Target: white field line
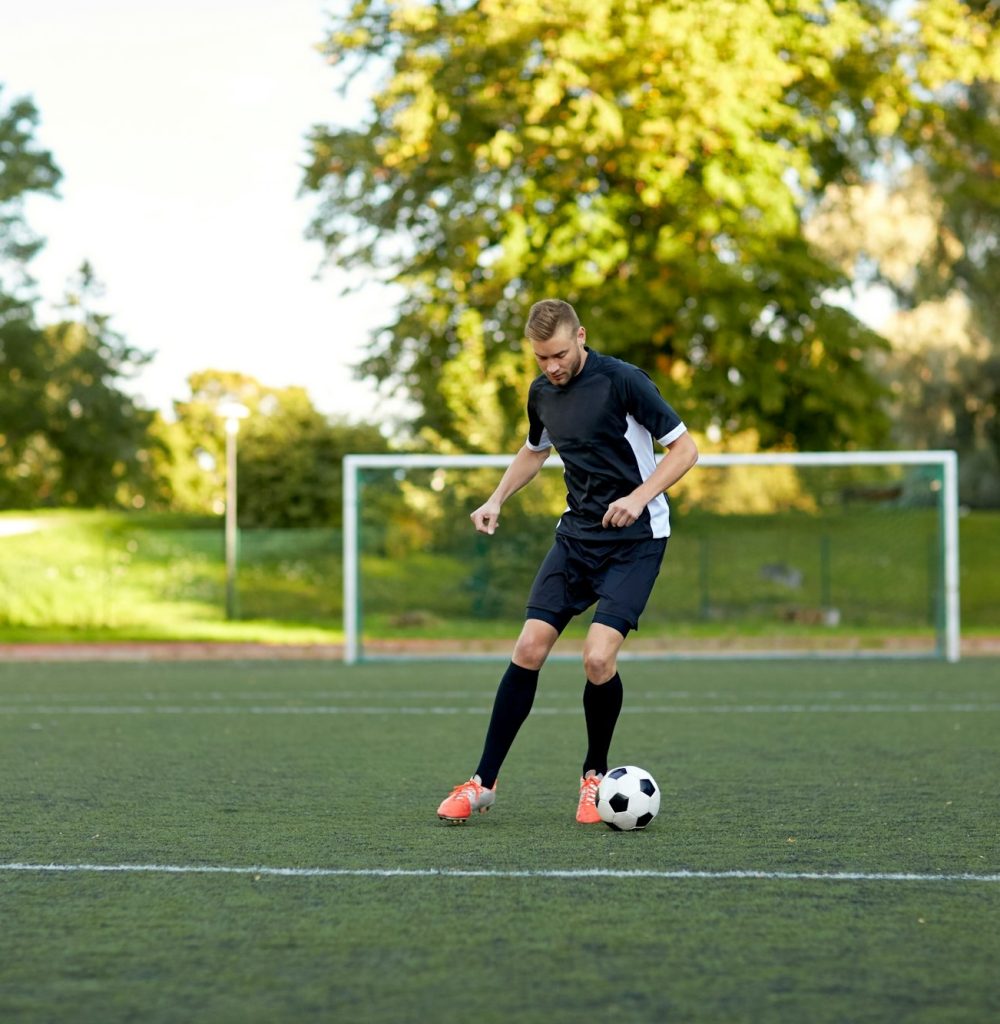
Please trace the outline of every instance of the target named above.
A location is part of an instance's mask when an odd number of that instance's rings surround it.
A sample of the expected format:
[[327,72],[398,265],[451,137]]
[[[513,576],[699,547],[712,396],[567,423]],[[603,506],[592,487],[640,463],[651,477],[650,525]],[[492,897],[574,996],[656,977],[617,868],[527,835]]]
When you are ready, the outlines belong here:
[[[164,705],[149,703],[124,705],[0,705],[0,715],[73,716],[213,715],[304,716],[319,715],[366,716],[488,715],[492,711],[490,706],[455,706],[275,705]],[[971,702],[930,704],[764,704],[688,706],[680,705],[625,705],[622,714],[673,714],[696,715],[727,714],[881,714],[980,713],[1000,711],[1000,703]],[[579,715],[580,707],[536,706],[531,712],[536,715]]]
[[431,868],[426,869],[380,868],[307,868],[252,866],[202,865],[16,863],[0,863],[0,872],[57,873],[130,873],[201,875],[237,875],[257,877],[329,878],[477,878],[500,879],[557,879],[576,880],[596,878],[674,880],[736,880],[791,881],[939,883],[1000,883],[1000,873],[835,872],[735,870],[711,871],[682,869],[670,870],[557,869],[509,870]]
[[[165,690],[133,690],[132,699],[152,703],[206,702],[216,704],[242,701],[297,703],[361,700],[393,702],[427,700],[480,700],[493,697],[493,686],[479,689],[399,690],[369,688],[357,690],[334,689],[299,691],[288,689],[269,691],[231,691],[173,692]],[[648,690],[626,689],[626,698],[630,700],[667,701],[716,701],[722,703],[791,704],[851,702],[857,704],[859,695],[869,702],[887,703],[912,701],[912,694],[895,691],[866,690],[861,694],[838,690],[821,691],[805,694],[760,691],[750,692],[699,690]],[[921,694],[923,702],[958,703],[990,702],[994,694],[988,691],[967,691],[960,694],[943,692]],[[120,694],[86,691],[72,693],[49,693],[44,695],[44,701],[78,703],[82,701],[113,703]],[[548,689],[544,695],[550,699],[563,700],[579,706],[581,691]],[[8,702],[39,703],[40,693],[30,692],[0,694],[0,699]]]

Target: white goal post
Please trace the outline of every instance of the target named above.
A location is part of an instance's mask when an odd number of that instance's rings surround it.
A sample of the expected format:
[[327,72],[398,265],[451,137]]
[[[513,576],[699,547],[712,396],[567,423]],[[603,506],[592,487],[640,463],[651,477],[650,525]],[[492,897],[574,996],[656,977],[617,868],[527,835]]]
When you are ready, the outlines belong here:
[[[734,453],[701,454],[695,473],[702,468],[750,466],[830,467],[898,466],[935,468],[940,474],[939,490],[941,579],[941,628],[937,653],[951,663],[958,661],[960,654],[959,550],[958,535],[958,468],[956,452],[948,450],[884,451],[740,454]],[[391,470],[400,473],[415,469],[444,470],[494,468],[501,472],[511,461],[512,455],[356,454],[349,454],[343,459],[343,590],[344,660],[351,665],[362,659],[360,527],[361,474],[366,470]],[[554,455],[545,464],[547,469],[563,465]]]

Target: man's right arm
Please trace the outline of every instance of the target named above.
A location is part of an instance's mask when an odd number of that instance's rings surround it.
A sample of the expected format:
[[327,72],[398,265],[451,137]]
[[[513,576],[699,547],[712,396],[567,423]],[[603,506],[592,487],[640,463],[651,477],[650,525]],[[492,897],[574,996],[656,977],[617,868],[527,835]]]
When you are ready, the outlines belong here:
[[548,447],[536,452],[525,444],[517,453],[503,475],[496,489],[487,501],[469,516],[478,532],[492,535],[497,528],[501,506],[511,496],[527,484],[536,476],[552,449]]

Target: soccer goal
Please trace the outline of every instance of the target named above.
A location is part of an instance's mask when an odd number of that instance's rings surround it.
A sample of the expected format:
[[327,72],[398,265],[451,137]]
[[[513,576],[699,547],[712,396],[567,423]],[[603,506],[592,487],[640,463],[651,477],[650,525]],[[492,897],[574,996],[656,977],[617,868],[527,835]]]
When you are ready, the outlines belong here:
[[[951,450],[898,452],[707,454],[671,492],[672,534],[661,574],[638,631],[628,638],[623,658],[760,657],[936,657],[954,661],[959,659],[959,598],[957,457]],[[507,658],[521,625],[528,590],[566,502],[559,459],[549,457],[537,479],[506,502],[497,532],[491,538],[475,533],[468,516],[493,490],[510,456],[346,455],[344,462],[343,596],[346,661],[453,656]],[[552,655],[577,657],[589,618],[586,613],[568,626]]]

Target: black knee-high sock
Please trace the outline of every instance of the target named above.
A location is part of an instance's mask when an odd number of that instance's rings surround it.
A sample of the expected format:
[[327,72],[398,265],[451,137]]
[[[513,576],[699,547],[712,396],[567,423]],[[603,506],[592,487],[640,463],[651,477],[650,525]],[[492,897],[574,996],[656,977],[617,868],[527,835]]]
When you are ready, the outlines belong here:
[[588,681],[584,689],[583,702],[588,739],[588,749],[583,766],[583,775],[592,770],[601,776],[608,771],[608,755],[614,731],[623,704],[623,686],[618,673],[601,686]]
[[497,775],[518,731],[530,712],[536,691],[539,671],[521,667],[511,662],[499,684],[481,758],[476,772],[480,777],[484,786],[490,788],[494,785]]

